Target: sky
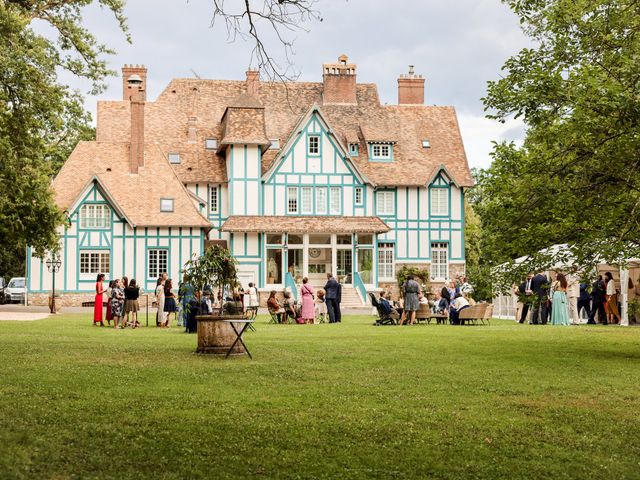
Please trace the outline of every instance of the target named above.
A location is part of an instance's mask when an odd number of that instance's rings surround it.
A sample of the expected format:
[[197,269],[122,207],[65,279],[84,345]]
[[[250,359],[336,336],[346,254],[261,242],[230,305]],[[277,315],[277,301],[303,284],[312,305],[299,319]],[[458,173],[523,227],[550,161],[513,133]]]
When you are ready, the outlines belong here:
[[[392,104],[397,103],[397,77],[408,70],[408,65],[415,65],[415,71],[425,77],[425,104],[451,105],[456,108],[470,167],[490,166],[491,141],[520,140],[524,131],[521,123],[514,121],[503,124],[486,119],[481,98],[485,95],[487,81],[498,79],[501,67],[506,59],[530,43],[521,31],[517,17],[498,0],[320,0],[315,5],[323,20],[304,23],[305,30],[287,36],[295,40],[292,60],[301,81],[322,81],[322,63],[335,61],[343,52],[357,66],[357,81],[377,84],[381,102]],[[101,41],[116,50],[116,54],[107,58],[111,69],[119,71],[124,64],[145,64],[148,69],[148,100],[154,100],[172,78],[194,77],[217,79],[243,79],[250,64],[253,44],[238,38],[230,42],[223,22],[210,26],[213,12],[212,2],[205,0],[129,0],[125,9],[132,40],[129,45],[110,12],[94,7],[87,8],[83,23]],[[86,95],[86,108],[95,114],[97,99],[121,99],[121,78],[110,77],[106,91],[97,96]],[[271,36],[265,35],[268,51],[284,64],[284,48]],[[86,91],[87,87],[64,75],[61,80]],[[227,0],[227,4],[241,4],[240,0]]]

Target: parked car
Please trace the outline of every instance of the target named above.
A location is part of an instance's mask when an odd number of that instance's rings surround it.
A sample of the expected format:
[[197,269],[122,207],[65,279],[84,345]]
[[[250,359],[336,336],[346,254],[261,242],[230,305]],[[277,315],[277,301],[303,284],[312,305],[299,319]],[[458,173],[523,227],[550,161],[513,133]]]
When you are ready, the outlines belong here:
[[4,297],[6,303],[11,303],[15,302],[20,303],[24,303],[26,294],[26,281],[24,277],[13,277],[9,282],[4,290]]
[[0,305],[5,303],[5,292],[6,284],[4,278],[0,277]]

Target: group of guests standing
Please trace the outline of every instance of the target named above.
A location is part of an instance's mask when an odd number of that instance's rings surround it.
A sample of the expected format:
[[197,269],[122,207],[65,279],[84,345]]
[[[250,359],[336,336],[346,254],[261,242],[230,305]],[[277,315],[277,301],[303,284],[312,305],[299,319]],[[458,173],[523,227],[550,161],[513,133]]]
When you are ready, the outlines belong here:
[[[137,286],[135,278],[130,280],[125,276],[119,279],[115,279],[110,281],[107,288],[104,288],[105,274],[100,273],[97,277],[96,284],[96,294],[94,300],[94,307],[93,326],[99,325],[104,326],[105,319],[110,327],[113,320],[113,328],[125,329],[128,325],[132,328],[136,328],[140,326],[137,316],[139,309],[138,299],[141,292],[141,288]],[[103,321],[103,308],[106,296],[106,314]]]
[[177,308],[176,296],[173,290],[173,286],[172,279],[168,278],[167,273],[162,273],[157,280],[155,292],[157,307],[156,326],[162,328],[169,328],[171,314],[173,314],[176,321],[177,319],[178,307]]
[[587,318],[587,324],[596,324],[596,315],[599,322],[605,325],[619,323],[621,319],[618,306],[618,288],[611,272],[605,272],[604,277],[600,275],[590,286],[588,282],[581,282],[575,274],[566,275],[558,272],[554,281],[551,283],[543,271],[536,274],[529,273],[523,283],[513,289],[521,305],[519,323],[524,323],[531,309],[531,324],[547,324],[550,318],[550,323],[554,325],[565,325],[581,323],[580,313],[584,310]]

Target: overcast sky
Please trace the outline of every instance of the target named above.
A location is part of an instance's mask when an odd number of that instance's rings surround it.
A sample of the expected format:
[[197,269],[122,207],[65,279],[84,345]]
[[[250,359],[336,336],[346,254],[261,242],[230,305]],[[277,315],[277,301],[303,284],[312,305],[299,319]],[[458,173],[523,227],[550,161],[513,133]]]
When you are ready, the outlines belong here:
[[[322,63],[335,61],[343,52],[356,64],[358,82],[376,83],[383,103],[397,103],[397,75],[407,72],[409,63],[426,78],[425,103],[456,106],[470,166],[488,167],[492,140],[522,138],[522,126],[516,123],[504,125],[485,119],[481,99],[485,92],[487,80],[499,78],[501,64],[528,43],[514,14],[498,0],[347,0],[320,0],[316,5],[324,21],[305,24],[308,30],[295,33],[295,54],[292,59],[303,81],[322,81]],[[148,99],[153,101],[172,78],[194,76],[193,70],[202,78],[223,79],[244,79],[253,45],[240,39],[230,44],[223,22],[211,27],[212,7],[208,0],[129,0],[125,9],[132,38],[132,45],[126,42],[115,21],[103,10],[91,7],[85,14],[85,24],[102,41],[115,49],[118,54],[109,58],[110,68],[119,70],[124,63],[145,64],[148,68]],[[87,97],[87,107],[94,113],[96,100],[121,98],[121,78],[109,78],[109,89],[98,97]],[[268,48],[276,57],[283,58],[281,45],[267,37]]]

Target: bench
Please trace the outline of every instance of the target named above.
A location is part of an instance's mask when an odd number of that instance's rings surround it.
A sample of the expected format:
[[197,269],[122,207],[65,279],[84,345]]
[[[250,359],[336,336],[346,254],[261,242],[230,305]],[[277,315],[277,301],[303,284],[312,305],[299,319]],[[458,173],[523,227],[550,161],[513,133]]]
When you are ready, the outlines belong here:
[[486,303],[481,303],[470,307],[462,309],[459,313],[459,319],[460,321],[464,320],[467,324],[471,324],[476,325],[480,322],[484,325],[486,320],[488,325],[493,311],[493,305]]
[[425,321],[429,324],[432,319],[435,319],[438,324],[442,323],[446,323],[448,316],[445,314],[437,314],[432,312],[431,307],[427,304],[420,304],[418,309],[416,313],[416,322]]

